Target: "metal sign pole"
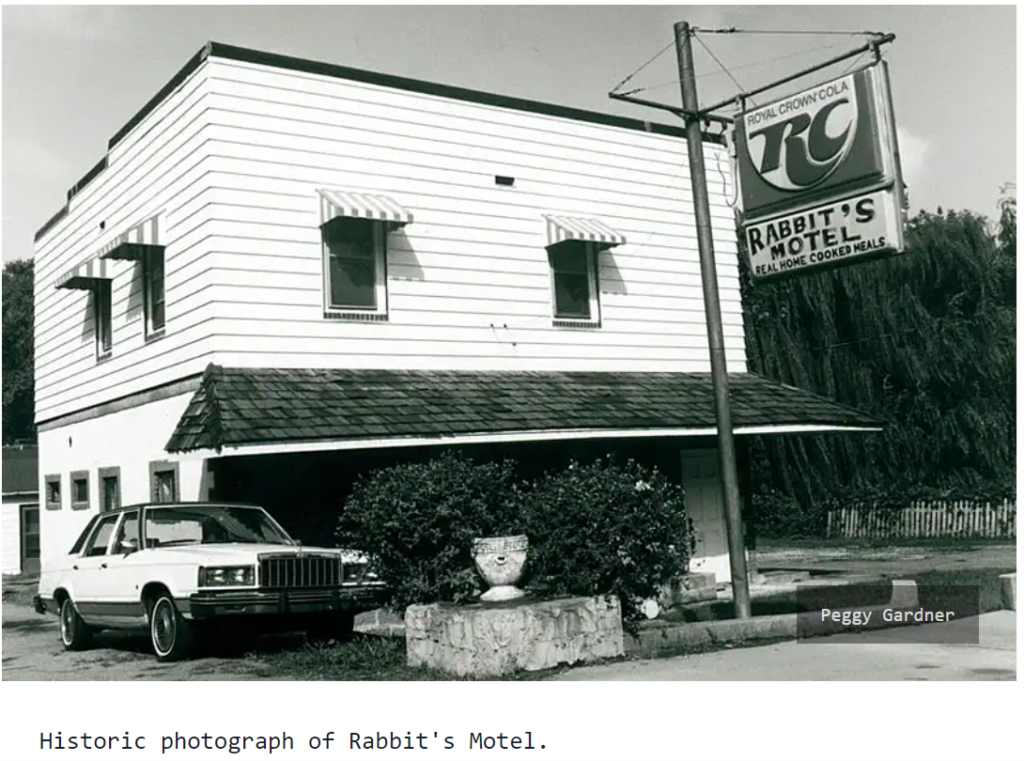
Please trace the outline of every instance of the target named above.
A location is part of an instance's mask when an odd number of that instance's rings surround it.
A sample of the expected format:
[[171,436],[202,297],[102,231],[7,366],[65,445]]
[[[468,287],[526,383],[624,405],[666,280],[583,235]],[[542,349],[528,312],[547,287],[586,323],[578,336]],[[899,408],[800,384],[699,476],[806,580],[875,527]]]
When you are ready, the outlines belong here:
[[700,120],[691,115],[700,113],[693,62],[690,26],[686,21],[674,24],[678,64],[682,92],[683,110],[691,114],[686,119],[689,166],[694,200],[703,291],[709,342],[716,419],[720,477],[725,506],[725,514],[736,618],[750,618],[751,610],[736,461],[730,405],[727,368],[704,162]]

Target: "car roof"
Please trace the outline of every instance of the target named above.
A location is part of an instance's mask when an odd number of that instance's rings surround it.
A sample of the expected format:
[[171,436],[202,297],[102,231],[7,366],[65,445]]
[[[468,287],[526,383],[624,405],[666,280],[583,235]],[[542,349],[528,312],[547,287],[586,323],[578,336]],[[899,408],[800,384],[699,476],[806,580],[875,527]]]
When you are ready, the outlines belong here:
[[176,501],[172,502],[149,502],[137,503],[123,506],[114,510],[102,511],[101,515],[107,515],[145,508],[180,508],[184,507],[193,508],[236,507],[259,509],[263,510],[262,506],[250,503],[219,501]]

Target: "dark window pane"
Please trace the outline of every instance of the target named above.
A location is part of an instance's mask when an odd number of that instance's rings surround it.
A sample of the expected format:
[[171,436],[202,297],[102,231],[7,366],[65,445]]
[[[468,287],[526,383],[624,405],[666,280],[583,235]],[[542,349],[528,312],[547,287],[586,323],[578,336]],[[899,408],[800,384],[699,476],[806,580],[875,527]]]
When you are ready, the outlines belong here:
[[159,330],[164,326],[165,318],[164,310],[165,294],[164,271],[164,261],[163,252],[150,254],[147,261],[146,276],[146,304],[149,315],[149,329],[153,331]]
[[96,287],[94,296],[95,302],[95,313],[96,323],[95,327],[98,353],[103,354],[108,353],[112,346],[112,329],[111,284],[108,280],[99,282]]
[[564,243],[554,246],[551,250],[551,264],[555,272],[563,272],[577,274],[587,274],[587,253],[585,244],[572,242],[573,243]]
[[102,510],[107,511],[114,510],[120,508],[120,500],[118,478],[114,476],[103,477],[102,483],[103,495],[103,501]]
[[330,253],[332,257],[366,259],[371,261],[374,257],[372,238],[358,240],[338,239],[330,240],[328,246]]
[[330,262],[331,307],[353,307],[372,308],[376,306],[376,280],[375,263],[373,259],[368,260],[336,257],[332,254]]
[[587,274],[555,274],[555,289],[556,317],[590,318],[589,280]]
[[155,493],[154,497],[156,502],[172,502],[177,500],[175,476],[174,471],[160,471],[155,474]]
[[61,500],[60,485],[60,481],[52,481],[47,483],[47,501],[53,503],[59,503]]
[[75,479],[73,482],[73,501],[79,503],[88,502],[88,479]]

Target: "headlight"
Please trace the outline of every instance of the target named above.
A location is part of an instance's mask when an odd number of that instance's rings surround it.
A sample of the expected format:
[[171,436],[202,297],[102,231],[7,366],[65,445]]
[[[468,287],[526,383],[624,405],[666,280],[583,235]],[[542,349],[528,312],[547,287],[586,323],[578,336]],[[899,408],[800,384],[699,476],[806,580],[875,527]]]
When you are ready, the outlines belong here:
[[252,565],[241,566],[200,567],[198,574],[198,587],[239,586],[253,586],[255,582],[255,567]]

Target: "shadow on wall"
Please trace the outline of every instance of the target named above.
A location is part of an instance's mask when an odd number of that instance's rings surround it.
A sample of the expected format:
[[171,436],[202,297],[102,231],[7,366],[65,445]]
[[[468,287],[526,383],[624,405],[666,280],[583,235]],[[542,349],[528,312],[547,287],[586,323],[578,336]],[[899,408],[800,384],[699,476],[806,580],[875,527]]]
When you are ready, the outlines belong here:
[[598,285],[600,292],[619,295],[628,295],[628,289],[625,281],[617,265],[614,249],[607,249],[599,254],[599,272]]
[[426,279],[411,242],[402,228],[388,235],[388,279],[415,281],[422,281]]
[[144,309],[143,294],[143,269],[141,261],[133,263],[132,276],[129,288],[128,301],[127,307],[125,311],[125,324],[129,324],[137,320],[142,318]]

